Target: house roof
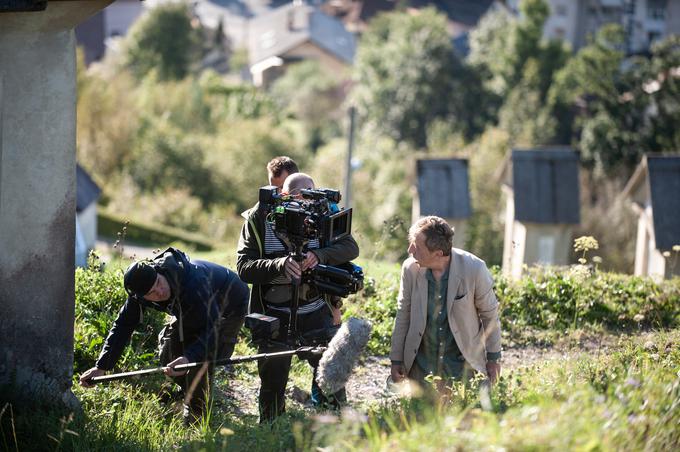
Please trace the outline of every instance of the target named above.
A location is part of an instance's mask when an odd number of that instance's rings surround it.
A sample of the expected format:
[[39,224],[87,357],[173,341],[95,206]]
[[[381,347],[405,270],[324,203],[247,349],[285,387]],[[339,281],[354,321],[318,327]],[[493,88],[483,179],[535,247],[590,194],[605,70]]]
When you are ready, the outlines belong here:
[[469,192],[468,169],[468,161],[464,159],[424,159],[417,161],[417,185],[421,215],[434,215],[446,218],[463,219],[471,216],[471,206]]
[[342,22],[325,14],[314,7],[304,4],[289,3],[252,19],[249,26],[249,54],[251,65],[258,63],[272,57],[280,56],[299,45],[307,41],[311,42],[327,52],[348,63],[353,61],[356,45],[356,41],[354,35],[346,30]]
[[195,3],[199,15],[208,14],[216,16],[216,22],[222,16],[245,18],[250,18],[255,17],[270,10],[270,9],[279,7],[290,2],[292,0],[197,0]]
[[493,4],[495,0],[412,0],[408,3],[415,8],[423,8],[432,6],[446,14],[449,20],[469,26],[474,26]]
[[77,186],[76,196],[77,200],[76,205],[76,211],[81,212],[91,204],[97,201],[101,193],[101,190],[84,169],[77,163],[76,170],[76,188]]
[[513,150],[511,159],[512,169],[512,185],[515,208],[515,219],[519,221],[546,224],[580,224],[579,179],[579,160],[578,153],[568,148],[559,149],[521,150]]
[[46,9],[47,4],[47,0],[0,0],[0,12],[24,12],[41,11]]

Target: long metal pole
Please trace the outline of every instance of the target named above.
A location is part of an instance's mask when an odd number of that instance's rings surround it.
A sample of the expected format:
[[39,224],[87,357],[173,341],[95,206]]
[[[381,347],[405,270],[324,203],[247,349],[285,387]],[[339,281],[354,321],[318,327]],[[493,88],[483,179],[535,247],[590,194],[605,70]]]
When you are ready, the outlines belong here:
[[[278,357],[291,356],[302,353],[321,354],[326,350],[326,347],[315,347],[308,346],[295,349],[278,352],[258,354],[211,361],[197,362],[177,365],[172,368],[175,370],[186,370],[196,368],[211,363],[215,365],[227,365],[259,360],[265,360]],[[163,372],[167,367],[153,368],[94,377],[87,381],[91,383],[99,383],[129,378],[139,376],[144,376]]]

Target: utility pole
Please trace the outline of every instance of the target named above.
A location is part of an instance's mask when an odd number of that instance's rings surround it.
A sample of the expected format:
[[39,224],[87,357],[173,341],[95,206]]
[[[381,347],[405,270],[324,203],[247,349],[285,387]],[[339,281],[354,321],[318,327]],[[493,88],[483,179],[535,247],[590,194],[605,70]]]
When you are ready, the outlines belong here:
[[345,208],[351,207],[351,184],[352,162],[352,157],[354,141],[355,118],[356,110],[355,106],[350,106],[348,111],[349,115],[349,121],[348,148],[346,164],[344,194],[344,204]]

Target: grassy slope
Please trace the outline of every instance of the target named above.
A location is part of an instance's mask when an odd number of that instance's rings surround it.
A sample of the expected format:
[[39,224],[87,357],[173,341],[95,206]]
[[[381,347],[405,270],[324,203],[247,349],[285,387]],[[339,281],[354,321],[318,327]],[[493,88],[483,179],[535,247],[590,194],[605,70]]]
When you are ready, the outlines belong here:
[[[476,388],[455,387],[457,396],[450,405],[435,407],[414,400],[394,398],[336,416],[320,416],[294,408],[271,428],[258,426],[254,414],[239,415],[223,401],[218,401],[208,422],[185,430],[170,405],[159,402],[151,382],[142,382],[148,386],[125,383],[99,387],[93,391],[74,388],[83,405],[84,416],[74,418],[12,412],[3,414],[2,448],[13,450],[15,445],[10,425],[12,421],[21,450],[62,449],[69,450],[167,450],[178,447],[188,450],[308,450],[335,445],[341,450],[427,450],[497,448],[513,450],[669,450],[680,441],[680,346],[680,329],[623,339],[607,354],[587,355],[566,360],[537,361],[507,373],[493,392],[490,408],[482,409]],[[254,365],[228,378],[254,379]]]
[[[175,406],[159,401],[157,395],[162,378],[112,384],[91,390],[73,389],[83,405],[83,415],[72,417],[51,412],[21,411],[9,405],[0,408],[0,450],[166,450],[179,447],[188,450],[295,450],[338,445],[340,449],[371,450],[403,449],[408,450],[474,449],[490,445],[515,450],[563,449],[582,450],[665,450],[680,441],[678,425],[680,421],[680,329],[654,332],[640,336],[633,328],[605,352],[597,350],[580,357],[570,354],[559,360],[537,359],[526,367],[514,367],[494,390],[492,407],[482,410],[477,391],[458,389],[452,405],[437,408],[404,399],[385,400],[344,413],[341,417],[318,417],[295,404],[272,428],[257,426],[254,394],[246,394],[245,401],[252,408],[244,412],[234,403],[219,397],[207,423],[185,430],[178,420]],[[108,273],[78,278],[76,340],[82,366],[89,366],[110,319],[101,314],[115,315],[118,301],[110,300],[115,295],[123,297],[117,276]],[[399,266],[360,261],[367,275],[367,290],[348,302],[348,313],[373,318],[378,332],[370,345],[377,353],[384,349],[391,321]],[[677,316],[677,280],[661,287],[643,285],[644,281],[632,279],[633,292],[605,274],[601,281],[611,286],[630,312],[610,303],[628,319],[640,314],[635,306],[647,306],[646,298],[641,298],[650,286],[656,299],[668,298],[663,311]],[[534,314],[522,307],[522,300],[549,297],[551,292],[567,294],[576,286],[570,280],[550,279],[538,284],[539,278],[500,290],[513,292],[516,301],[506,300],[507,308],[522,321]],[[256,365],[237,366],[232,374],[220,373],[219,387],[229,387],[228,381],[248,382],[252,388],[257,386]],[[294,365],[290,384],[308,388],[310,375],[308,367],[301,363]],[[224,251],[194,256],[233,266],[233,254]],[[543,344],[557,343],[565,328],[539,329]],[[127,367],[147,367],[155,358],[130,355]],[[141,331],[133,340],[142,351],[149,334]],[[239,343],[236,354],[249,354],[253,350],[244,343]],[[602,324],[587,325],[592,336],[603,330]],[[551,313],[552,306],[545,305],[541,313]]]

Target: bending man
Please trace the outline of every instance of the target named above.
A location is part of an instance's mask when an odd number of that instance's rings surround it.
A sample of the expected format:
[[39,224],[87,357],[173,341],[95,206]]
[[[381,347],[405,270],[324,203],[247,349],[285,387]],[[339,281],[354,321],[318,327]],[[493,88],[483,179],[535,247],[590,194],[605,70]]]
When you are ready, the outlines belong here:
[[172,369],[175,365],[230,357],[234,349],[239,331],[244,321],[249,293],[247,285],[241,281],[234,272],[220,265],[200,260],[192,261],[180,250],[169,248],[149,261],[138,261],[129,266],[124,275],[124,284],[128,297],[110,331],[95,366],[82,374],[79,381],[82,386],[90,387],[89,378],[101,375],[112,369],[129,341],[135,327],[141,322],[144,308],[151,308],[173,315],[172,320],[159,335],[160,363],[166,367],[165,374],[173,377],[184,391],[184,422],[193,421],[205,412],[207,397],[214,366],[208,365],[185,372]]

